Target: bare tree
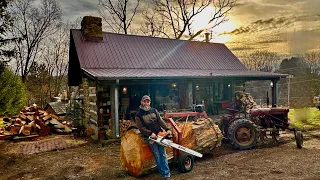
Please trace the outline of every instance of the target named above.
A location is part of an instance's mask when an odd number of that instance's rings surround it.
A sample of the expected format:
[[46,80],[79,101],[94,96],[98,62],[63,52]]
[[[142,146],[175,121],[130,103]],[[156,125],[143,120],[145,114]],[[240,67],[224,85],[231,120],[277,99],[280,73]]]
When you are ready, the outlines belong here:
[[[199,14],[208,7],[213,6],[214,8],[213,16],[210,19],[208,29],[213,28],[226,21],[227,13],[234,7],[236,0],[177,0],[153,0],[153,10],[147,9],[147,13],[144,13],[145,19],[146,21],[142,29],[143,34],[147,29],[150,32],[155,32],[151,34],[153,35],[160,36],[170,38],[181,39],[184,35],[188,34],[190,37],[194,37],[195,34],[199,35],[203,31],[203,29],[199,31],[200,33],[194,33],[192,28],[195,22],[193,20],[195,16]],[[154,13],[150,13],[151,10]]]
[[311,71],[311,73],[314,73],[320,75],[320,51],[310,51],[312,52],[308,52],[303,55],[304,60],[308,65]]
[[210,25],[209,29],[211,29],[215,27],[228,20],[227,17],[228,12],[235,6],[236,2],[236,0],[214,0],[213,2],[214,6],[214,10],[213,15],[209,21],[209,25]]
[[99,5],[103,8],[99,9],[99,13],[102,17],[104,21],[108,24],[108,27],[112,29],[114,32],[128,34],[128,31],[134,17],[136,15],[138,6],[139,6],[140,0],[120,0],[116,1],[110,0],[99,0]]
[[69,43],[70,29],[74,27],[75,25],[71,23],[67,22],[68,23],[61,23],[57,28],[57,32],[46,40],[46,45],[43,50],[41,58],[43,59],[48,71],[49,75],[50,75],[50,79],[48,83],[49,90],[49,94],[50,98],[56,97],[61,92],[62,88],[66,86],[66,79],[68,64],[69,47]]
[[264,71],[269,72],[273,71],[279,66],[280,58],[278,54],[274,52],[264,51],[255,51],[243,59],[242,60],[242,61],[248,69],[253,70],[260,71]]
[[11,18],[12,17],[14,21],[11,31],[12,35],[17,37],[22,36],[25,38],[21,41],[15,41],[15,45],[17,52],[16,56],[17,64],[17,71],[20,71],[22,78],[23,82],[25,82],[27,76],[30,71],[30,66],[36,59],[39,54],[40,49],[42,41],[56,32],[56,27],[61,17],[61,13],[60,8],[58,4],[55,0],[41,0],[41,4],[37,6],[35,4],[35,0],[15,0],[10,7]]
[[147,8],[146,10],[142,12],[144,19],[144,21],[142,25],[140,26],[139,31],[143,33],[144,35],[154,37],[161,37],[161,32],[164,32],[164,20],[153,11],[149,11]]
[[28,105],[35,103],[40,107],[44,108],[44,107],[50,100],[49,95],[48,97],[49,91],[48,83],[50,80],[50,76],[47,68],[45,63],[35,61],[31,64],[30,69],[30,71],[26,80],[26,84],[28,92]]

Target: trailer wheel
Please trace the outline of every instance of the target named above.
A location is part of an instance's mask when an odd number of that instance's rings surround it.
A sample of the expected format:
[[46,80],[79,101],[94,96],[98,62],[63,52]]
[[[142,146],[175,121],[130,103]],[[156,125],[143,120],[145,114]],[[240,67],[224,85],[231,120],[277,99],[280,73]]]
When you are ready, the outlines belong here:
[[296,142],[297,148],[301,149],[303,146],[303,135],[301,131],[297,131],[295,135]]
[[184,173],[188,172],[192,170],[194,165],[194,157],[192,155],[185,153],[182,152],[178,159],[177,166],[180,172]]
[[258,141],[259,135],[259,130],[257,126],[251,121],[246,119],[240,119],[235,121],[229,126],[228,133],[228,137],[230,142],[233,146],[234,148],[242,150],[246,150],[251,149],[255,147]]

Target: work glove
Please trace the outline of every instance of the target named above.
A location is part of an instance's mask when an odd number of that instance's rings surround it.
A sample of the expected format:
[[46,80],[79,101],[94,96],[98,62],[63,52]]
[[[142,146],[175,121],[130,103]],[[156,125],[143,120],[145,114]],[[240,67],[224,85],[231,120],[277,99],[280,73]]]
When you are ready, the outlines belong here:
[[172,132],[169,130],[168,131],[167,129],[166,134],[170,139],[173,135]]

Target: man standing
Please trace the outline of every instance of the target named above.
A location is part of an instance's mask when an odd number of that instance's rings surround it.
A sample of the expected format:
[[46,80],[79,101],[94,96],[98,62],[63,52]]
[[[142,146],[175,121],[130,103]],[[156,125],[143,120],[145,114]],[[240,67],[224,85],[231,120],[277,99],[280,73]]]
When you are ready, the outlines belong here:
[[[137,113],[135,117],[135,121],[140,131],[143,135],[145,137],[150,137],[157,140],[157,136],[159,132],[162,132],[162,127],[167,133],[167,135],[172,135],[172,133],[166,125],[166,124],[160,116],[158,111],[154,108],[150,107],[151,100],[149,96],[148,95],[144,95],[141,100],[141,104]],[[149,145],[152,151],[157,167],[159,172],[163,178],[169,178],[170,176],[170,170],[168,165],[168,161],[166,155],[165,148],[162,146],[152,141],[148,141]]]

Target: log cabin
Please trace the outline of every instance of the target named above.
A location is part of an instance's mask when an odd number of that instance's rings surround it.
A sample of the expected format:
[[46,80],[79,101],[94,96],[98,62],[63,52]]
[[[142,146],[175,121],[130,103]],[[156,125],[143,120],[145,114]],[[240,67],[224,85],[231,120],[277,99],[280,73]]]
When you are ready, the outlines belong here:
[[134,116],[143,95],[151,95],[151,105],[161,111],[178,111],[190,109],[195,104],[204,104],[208,113],[214,113],[212,107],[224,108],[231,107],[235,100],[234,95],[236,91],[242,91],[244,82],[255,80],[269,80],[273,83],[271,105],[277,105],[277,82],[288,75],[284,74],[254,71],[248,70],[245,66],[228,48],[225,44],[153,37],[119,34],[102,31],[101,18],[87,16],[82,19],[81,29],[70,29],[70,36],[68,82],[69,86],[77,87],[83,110],[83,125],[95,131],[91,134],[93,139],[104,139],[106,131],[114,138],[120,138],[119,121],[124,120],[130,120]]

